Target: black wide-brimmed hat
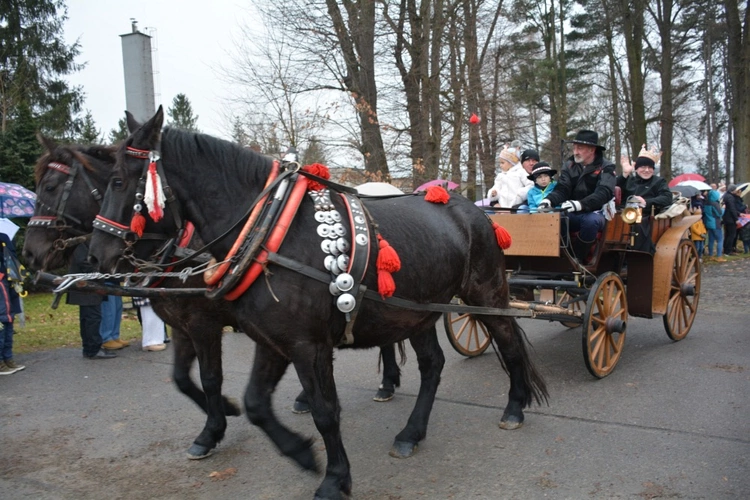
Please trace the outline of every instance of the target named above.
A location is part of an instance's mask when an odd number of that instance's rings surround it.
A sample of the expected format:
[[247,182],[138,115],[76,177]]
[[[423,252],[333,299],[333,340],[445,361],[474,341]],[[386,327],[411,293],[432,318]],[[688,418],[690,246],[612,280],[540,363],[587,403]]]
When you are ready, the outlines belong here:
[[537,161],[537,162],[540,161],[540,156],[537,150],[531,149],[527,149],[522,152],[521,157],[521,163],[525,162],[526,160],[533,159]]
[[575,144],[581,144],[595,147],[603,151],[607,148],[598,143],[599,139],[597,132],[590,130],[583,129],[578,131],[575,137],[571,142]]
[[551,168],[548,162],[538,162],[534,167],[530,175],[527,176],[528,179],[534,181],[538,175],[543,174],[547,174],[551,177],[557,173],[557,170]]

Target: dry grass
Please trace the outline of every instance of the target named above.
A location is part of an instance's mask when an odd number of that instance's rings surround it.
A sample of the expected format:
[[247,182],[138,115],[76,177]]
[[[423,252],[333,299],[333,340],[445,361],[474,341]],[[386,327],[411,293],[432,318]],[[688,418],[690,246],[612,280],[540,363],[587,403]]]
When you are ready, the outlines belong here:
[[[63,347],[73,347],[80,346],[81,342],[79,330],[78,307],[65,304],[65,297],[61,301],[58,308],[53,310],[51,306],[54,295],[43,293],[34,293],[24,298],[25,328],[20,328],[17,320],[16,324],[13,349],[15,353],[24,353],[48,350]],[[141,329],[133,309],[124,310],[120,338],[125,341],[141,338]]]

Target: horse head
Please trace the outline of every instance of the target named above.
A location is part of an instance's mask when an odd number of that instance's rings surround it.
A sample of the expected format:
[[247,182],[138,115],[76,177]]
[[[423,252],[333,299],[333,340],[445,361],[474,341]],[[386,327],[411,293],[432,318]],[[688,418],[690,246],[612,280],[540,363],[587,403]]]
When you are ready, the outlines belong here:
[[[94,233],[92,237],[90,257],[91,263],[101,271],[128,271],[134,268],[134,259],[146,259],[171,236],[175,236],[179,230],[181,217],[174,206],[159,206],[159,198],[165,196],[161,187],[166,186],[166,180],[158,166],[159,144],[164,116],[161,105],[155,115],[143,124],[138,123],[130,112],[126,112],[126,122],[131,135],[120,144],[115,154],[115,162],[102,205],[94,222]],[[157,200],[153,198],[155,192]]]
[[82,242],[85,236],[92,232],[92,221],[100,206],[101,199],[114,163],[114,148],[100,145],[61,145],[39,134],[38,139],[45,151],[35,166],[36,192],[37,196],[34,214],[27,226],[23,254],[30,268],[44,270],[54,269],[65,266],[76,244]]

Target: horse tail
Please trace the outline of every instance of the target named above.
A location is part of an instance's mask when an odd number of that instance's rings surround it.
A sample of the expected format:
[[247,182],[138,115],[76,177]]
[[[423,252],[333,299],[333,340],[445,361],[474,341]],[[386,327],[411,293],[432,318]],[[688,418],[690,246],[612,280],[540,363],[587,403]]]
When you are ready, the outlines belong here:
[[[547,387],[543,377],[534,364],[527,348],[527,344],[531,345],[525,332],[515,318],[509,318],[513,331],[513,335],[518,341],[516,345],[519,351],[518,361],[521,365],[520,374],[523,380],[523,386],[527,388],[523,402],[523,407],[530,407],[534,400],[539,406],[543,402],[549,406],[549,395]],[[510,375],[505,361],[502,352],[497,345],[495,339],[491,336],[493,347],[504,371]]]

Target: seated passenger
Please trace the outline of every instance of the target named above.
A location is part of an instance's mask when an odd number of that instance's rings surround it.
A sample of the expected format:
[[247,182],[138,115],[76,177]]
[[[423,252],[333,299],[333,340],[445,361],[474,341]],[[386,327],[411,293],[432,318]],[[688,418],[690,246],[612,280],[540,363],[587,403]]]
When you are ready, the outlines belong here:
[[578,238],[572,242],[574,254],[579,263],[584,264],[598,233],[605,227],[605,217],[600,209],[613,198],[616,179],[614,163],[602,156],[606,148],[598,144],[598,133],[590,130],[580,130],[573,140],[573,155],[562,170],[559,180],[554,190],[540,202],[538,209],[550,208],[558,205],[569,214],[569,232],[578,232]]
[[540,202],[545,198],[548,193],[552,192],[557,184],[557,182],[552,180],[552,176],[556,175],[557,171],[551,168],[547,162],[537,162],[528,178],[534,182],[534,186],[529,191],[527,197],[527,202],[531,213],[535,213]]
[[527,178],[527,174],[519,161],[518,152],[518,148],[506,146],[499,154],[499,164],[500,170],[497,175],[493,187],[487,192],[487,197],[492,202],[497,202],[497,206],[504,208],[514,208],[525,202],[528,191],[533,186],[533,182]]
[[[642,210],[642,222],[635,227],[636,235],[633,249],[654,253],[655,247],[651,239],[650,215],[658,213],[671,204],[673,197],[668,185],[667,181],[654,173],[656,164],[661,156],[660,152],[646,150],[644,144],[634,165],[625,157],[621,158],[623,174],[617,177],[617,185],[621,188],[623,204],[627,203],[629,199],[639,205]],[[631,175],[634,170],[636,175]]]

